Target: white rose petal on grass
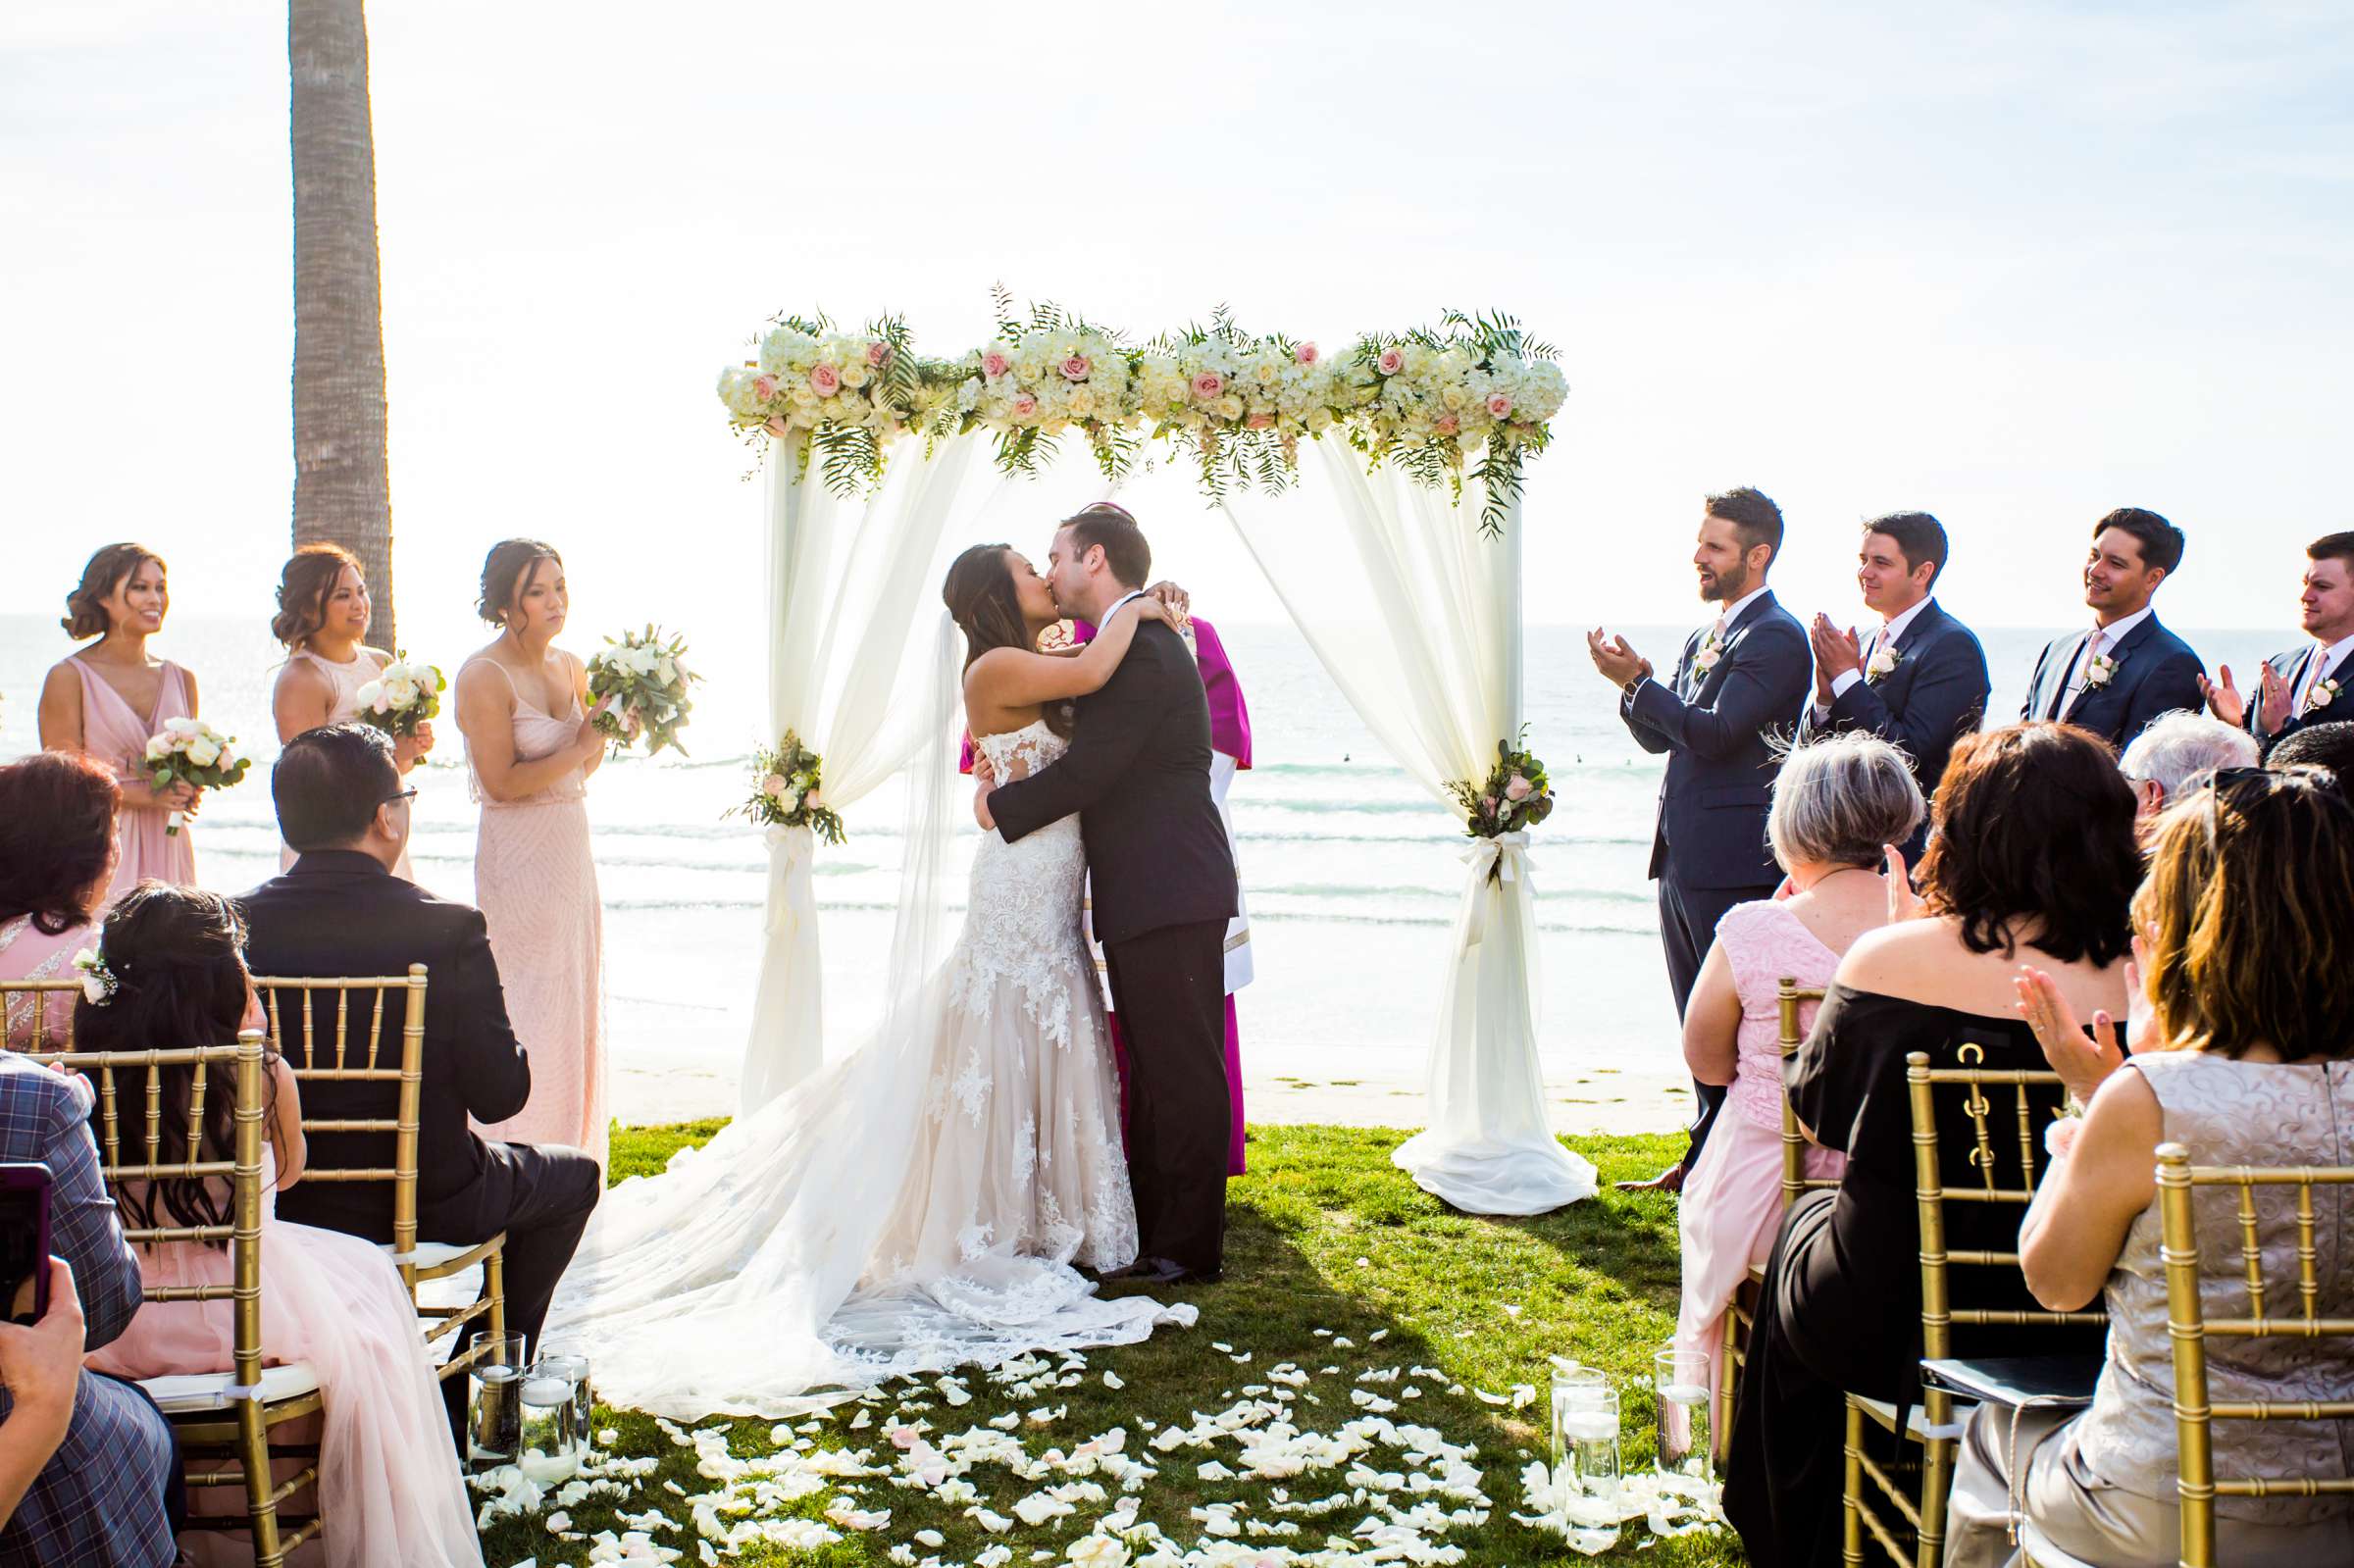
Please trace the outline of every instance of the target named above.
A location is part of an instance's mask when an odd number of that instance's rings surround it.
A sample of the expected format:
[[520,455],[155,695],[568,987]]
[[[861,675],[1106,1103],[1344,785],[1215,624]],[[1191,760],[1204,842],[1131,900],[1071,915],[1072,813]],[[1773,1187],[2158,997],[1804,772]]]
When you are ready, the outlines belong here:
[[918,1543],[937,1550],[946,1544],[946,1536],[937,1530],[926,1529],[915,1532],[912,1538]]
[[1118,1391],[1126,1386],[1125,1381],[1114,1372],[1107,1370],[1102,1375],[1102,1383],[1107,1390]]
[[1516,1304],[1505,1304],[1502,1309],[1508,1317],[1518,1318],[1524,1310],[1522,1305]]
[[1385,1328],[1374,1332],[1368,1337],[1368,1343],[1377,1343],[1388,1337],[1391,1331]]

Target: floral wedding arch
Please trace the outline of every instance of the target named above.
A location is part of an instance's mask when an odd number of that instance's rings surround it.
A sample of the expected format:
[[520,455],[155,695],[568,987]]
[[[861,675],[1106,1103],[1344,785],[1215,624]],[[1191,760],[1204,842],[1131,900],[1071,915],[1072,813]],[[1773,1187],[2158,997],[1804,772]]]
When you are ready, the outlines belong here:
[[[1550,347],[1529,340],[1508,316],[1447,314],[1437,328],[1363,336],[1336,353],[1305,339],[1244,332],[1228,315],[1140,344],[1050,305],[1017,319],[1001,289],[994,338],[955,358],[925,358],[896,316],[844,331],[823,318],[781,317],[757,337],[753,357],[721,371],[717,390],[731,422],[766,458],[772,737],[792,731],[825,758],[824,804],[841,809],[905,765],[922,738],[904,725],[914,638],[952,522],[986,511],[1011,478],[1068,484],[1075,465],[1053,461],[1067,439],[1092,458],[1094,500],[1144,462],[1185,463],[1233,525],[1351,705],[1403,766],[1443,802],[1465,781],[1481,781],[1521,727],[1520,509],[1524,464],[1547,448],[1567,385]],[[1475,1213],[1539,1213],[1592,1193],[1594,1169],[1555,1141],[1546,1121],[1533,1002],[1537,930],[1524,833],[1475,838],[1431,1061],[1429,1126],[1395,1156],[1424,1188]],[[773,830],[766,938],[742,1100],[752,1111],[819,1065],[821,982],[809,830]],[[1304,466],[1317,471],[1344,522],[1343,537],[1305,541],[1271,519],[1270,499],[1298,484]],[[1349,574],[1354,593],[1327,591],[1336,566]]]

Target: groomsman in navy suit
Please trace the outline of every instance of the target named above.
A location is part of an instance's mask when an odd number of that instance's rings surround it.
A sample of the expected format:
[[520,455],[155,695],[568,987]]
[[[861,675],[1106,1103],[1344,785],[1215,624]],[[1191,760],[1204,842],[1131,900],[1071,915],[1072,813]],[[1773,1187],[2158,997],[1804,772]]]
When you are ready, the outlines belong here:
[[2021,719],[2065,721],[2100,734],[2121,752],[2157,717],[2175,710],[2197,711],[2204,699],[2204,669],[2195,651],[2159,622],[2150,603],[2157,588],[2179,565],[2185,547],[2183,532],[2154,511],[2121,507],[2097,522],[2083,576],[2086,604],[2095,612],[2093,629],[2052,640],[2038,658]]
[[2207,688],[2208,703],[2217,718],[2248,730],[2268,752],[2283,738],[2308,725],[2354,718],[2354,702],[2341,709],[2334,704],[2343,687],[2354,686],[2354,531],[2328,534],[2308,547],[2309,566],[2303,578],[2301,625],[2310,641],[2300,647],[2273,656],[2262,669],[2254,702],[2235,688],[2228,665],[2221,668],[2219,683]]
[[[1588,637],[1596,670],[1621,689],[1619,712],[1639,746],[1669,758],[1659,801],[1650,873],[1655,880],[1668,973],[1679,1021],[1719,918],[1737,903],[1770,897],[1782,877],[1766,842],[1766,828],[1778,760],[1769,741],[1794,732],[1812,681],[1808,637],[1801,624],[1777,604],[1766,582],[1784,535],[1779,507],[1755,488],[1743,487],[1707,498],[1693,560],[1702,600],[1721,605],[1717,621],[1688,636],[1669,684],[1654,680],[1653,666],[1618,636],[1597,629]],[[1642,1187],[1677,1190],[1706,1138],[1726,1090],[1695,1082],[1697,1112],[1684,1160]]]
[[[1978,638],[1930,595],[1949,555],[1948,535],[1939,521],[1925,512],[1896,512],[1866,523],[1859,551],[1858,581],[1867,606],[1882,618],[1868,639],[1836,629],[1818,613],[1810,630],[1815,666],[1815,697],[1798,732],[1801,742],[1854,729],[1870,733],[1900,748],[1909,759],[1924,799],[1932,797],[1957,739],[1980,727],[1990,689],[1988,667]],[[1901,849],[1908,867],[1918,866],[1927,835],[1926,819]]]

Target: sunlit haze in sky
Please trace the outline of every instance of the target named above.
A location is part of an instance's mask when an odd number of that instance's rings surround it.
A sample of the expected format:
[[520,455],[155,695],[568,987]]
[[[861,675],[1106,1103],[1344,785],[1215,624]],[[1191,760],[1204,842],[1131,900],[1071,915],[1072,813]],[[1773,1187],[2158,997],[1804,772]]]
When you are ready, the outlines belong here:
[[[1688,546],[1703,492],[1747,481],[1779,499],[1793,530],[1775,583],[1794,608],[1861,617],[1850,571],[1857,521],[1901,506],[1934,510],[1957,536],[1946,603],[1982,624],[2071,623],[2083,614],[2075,575],[2093,518],[2121,503],[2156,507],[2188,531],[2189,559],[2159,606],[2177,625],[2293,628],[2302,544],[2354,522],[2346,459],[2354,309],[2354,11],[2340,5],[1338,5],[1022,8],[947,4],[530,6],[406,0],[370,7],[399,600],[404,618],[468,602],[485,544],[513,531],[558,540],[593,628],[752,615],[760,499],[711,383],[773,312],[904,313],[936,354],[983,340],[993,281],[1148,336],[1228,303],[1245,325],[1344,345],[1361,330],[1432,322],[1446,306],[1504,308],[1559,346],[1572,387],[1555,448],[1531,468],[1525,560],[1532,621],[1694,620]],[[179,611],[262,615],[288,538],[291,248],[284,5],[15,0],[0,15],[0,322],[5,328],[0,611],[53,610],[97,542],[137,536],[169,556]],[[1172,484],[1145,492],[1162,564],[1237,621],[1280,614],[1223,519]]]

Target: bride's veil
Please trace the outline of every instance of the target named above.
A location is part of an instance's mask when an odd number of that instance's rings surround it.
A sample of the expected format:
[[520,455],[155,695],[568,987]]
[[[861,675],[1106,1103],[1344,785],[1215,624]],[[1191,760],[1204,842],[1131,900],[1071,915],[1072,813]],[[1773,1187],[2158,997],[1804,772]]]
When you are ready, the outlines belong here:
[[962,667],[963,634],[945,608],[937,617],[923,690],[915,711],[922,730],[905,774],[906,796],[899,893],[888,978],[894,988],[884,1027],[887,1033],[900,1020],[894,1017],[913,1001],[946,955],[950,933],[948,853],[957,828],[961,779],[957,766],[957,746],[963,733]]

